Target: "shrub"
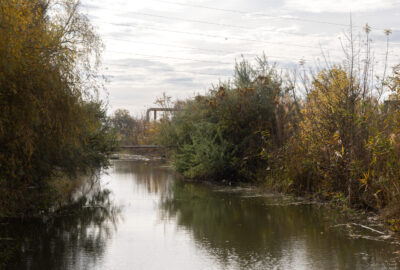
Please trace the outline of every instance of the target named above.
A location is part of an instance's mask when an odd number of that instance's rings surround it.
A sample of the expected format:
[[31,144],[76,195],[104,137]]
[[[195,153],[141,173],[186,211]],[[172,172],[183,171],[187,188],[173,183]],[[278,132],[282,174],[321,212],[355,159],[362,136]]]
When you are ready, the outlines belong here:
[[262,149],[269,148],[269,152],[282,146],[288,136],[289,125],[286,121],[289,114],[293,113],[294,107],[287,106],[286,103],[293,103],[289,96],[288,91],[274,67],[268,64],[265,58],[259,58],[257,66],[253,66],[244,60],[236,65],[234,81],[221,83],[211,89],[207,95],[202,96],[198,95],[184,104],[182,111],[178,112],[171,121],[163,121],[160,125],[159,142],[164,145],[173,147],[173,162],[178,171],[191,178],[205,178],[213,180],[246,181],[251,181],[264,178],[267,161]]

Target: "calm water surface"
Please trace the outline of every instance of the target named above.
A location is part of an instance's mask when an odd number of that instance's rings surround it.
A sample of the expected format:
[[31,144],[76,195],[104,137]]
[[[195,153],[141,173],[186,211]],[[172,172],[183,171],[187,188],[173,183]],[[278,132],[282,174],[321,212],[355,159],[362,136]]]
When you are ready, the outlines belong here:
[[0,224],[0,258],[11,260],[6,266],[0,264],[0,268],[15,269],[111,269],[119,270],[130,269],[278,269],[399,269],[394,254],[400,247],[380,241],[350,238],[347,231],[333,225],[341,223],[341,217],[335,211],[313,205],[295,205],[286,203],[286,198],[271,196],[251,196],[247,192],[206,185],[180,181],[168,168],[159,163],[139,161],[115,161],[107,174],[102,175],[90,198],[82,198],[63,215],[54,219],[11,224]]

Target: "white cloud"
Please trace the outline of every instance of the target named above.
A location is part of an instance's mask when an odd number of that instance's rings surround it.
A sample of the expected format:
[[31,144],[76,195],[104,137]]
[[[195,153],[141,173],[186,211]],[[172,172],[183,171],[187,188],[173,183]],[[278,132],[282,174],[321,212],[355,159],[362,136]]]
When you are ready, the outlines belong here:
[[[312,65],[321,54],[320,46],[335,59],[340,59],[341,51],[338,37],[344,30],[336,25],[319,24],[313,21],[325,21],[343,24],[347,24],[349,11],[353,11],[355,24],[362,25],[367,22],[374,27],[385,28],[389,26],[397,25],[399,8],[391,8],[398,0],[286,0],[286,4],[283,0],[221,0],[216,2],[209,0],[173,0],[176,2],[207,6],[212,9],[204,9],[153,0],[83,0],[83,9],[91,18],[106,46],[103,57],[105,72],[110,82],[106,85],[109,93],[108,97],[113,111],[117,108],[126,108],[135,113],[140,113],[164,92],[175,98],[185,98],[199,92],[204,93],[210,85],[224,79],[233,72],[235,59],[241,59],[242,54],[251,61],[255,55],[261,55],[264,51],[271,61],[276,61],[283,66],[291,66],[297,63],[300,58],[305,59],[307,64]],[[374,37],[383,47],[385,38],[381,31],[374,31]],[[246,12],[242,14],[213,10],[212,7]],[[311,19],[309,21],[282,19],[282,17]],[[391,39],[398,40],[400,36],[394,33]],[[217,24],[195,23],[194,20]],[[317,12],[311,18],[309,12]],[[240,27],[221,26],[222,24],[234,26]],[[151,14],[146,16],[140,13]]]
[[316,12],[337,12],[341,13],[358,12],[362,12],[380,9],[387,9],[395,6],[395,0],[334,0],[336,1],[330,0],[286,0],[286,8],[294,9],[299,11]]

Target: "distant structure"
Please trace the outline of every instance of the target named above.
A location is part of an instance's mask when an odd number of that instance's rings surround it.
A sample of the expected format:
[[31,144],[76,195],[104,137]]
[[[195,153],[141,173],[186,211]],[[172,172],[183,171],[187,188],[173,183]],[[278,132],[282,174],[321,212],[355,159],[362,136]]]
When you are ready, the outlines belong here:
[[149,108],[146,113],[146,121],[149,122],[150,120],[150,114],[152,110],[154,113],[154,120],[157,120],[157,112],[169,112],[178,111],[178,109],[172,108]]

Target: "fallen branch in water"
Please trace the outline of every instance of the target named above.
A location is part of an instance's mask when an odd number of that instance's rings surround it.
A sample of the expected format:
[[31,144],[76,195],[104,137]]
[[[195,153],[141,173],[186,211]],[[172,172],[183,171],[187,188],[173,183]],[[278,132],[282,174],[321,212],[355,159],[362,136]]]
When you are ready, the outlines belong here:
[[380,234],[382,235],[386,234],[385,233],[372,228],[364,225],[355,223],[351,223],[352,225],[359,226],[365,229],[367,229]]
[[350,227],[351,225],[356,226],[363,227],[361,228],[367,229],[376,233],[383,235],[385,235],[385,233],[372,228],[365,225],[360,224],[356,223],[347,223],[343,224],[339,224],[331,226],[332,227],[338,227],[343,226]]

